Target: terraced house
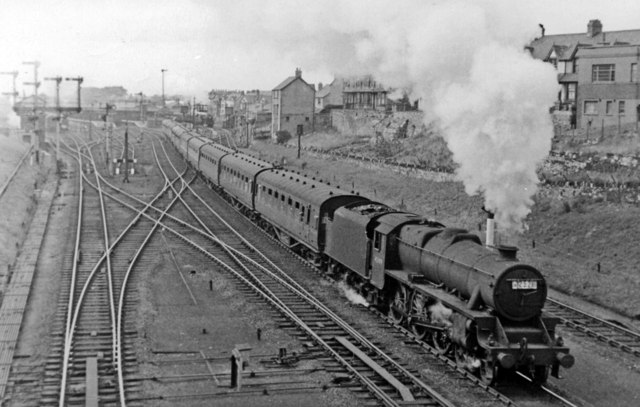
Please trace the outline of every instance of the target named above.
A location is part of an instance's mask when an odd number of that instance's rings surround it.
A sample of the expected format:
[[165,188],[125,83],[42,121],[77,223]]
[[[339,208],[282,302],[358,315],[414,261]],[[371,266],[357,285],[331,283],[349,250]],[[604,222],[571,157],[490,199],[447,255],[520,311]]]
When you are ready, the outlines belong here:
[[640,29],[604,32],[600,20],[592,20],[588,23],[586,33],[551,35],[545,35],[542,26],[542,36],[533,41],[528,48],[533,57],[553,64],[558,71],[558,81],[561,87],[554,110],[571,112],[573,126],[580,128],[612,129],[618,132],[631,129],[637,130],[640,123],[640,79],[638,75],[638,64],[640,60]]

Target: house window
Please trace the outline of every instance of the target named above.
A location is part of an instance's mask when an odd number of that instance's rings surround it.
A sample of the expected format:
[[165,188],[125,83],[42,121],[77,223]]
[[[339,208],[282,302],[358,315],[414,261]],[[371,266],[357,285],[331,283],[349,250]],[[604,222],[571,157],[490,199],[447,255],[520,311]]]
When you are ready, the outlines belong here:
[[613,101],[606,101],[606,114],[609,115],[613,114]]
[[630,82],[636,82],[638,81],[637,70],[637,63],[633,63],[631,64],[630,77]]
[[584,114],[592,115],[596,115],[597,113],[597,101],[585,101],[584,104]]
[[288,116],[286,116],[285,120],[286,118],[286,122],[289,122],[290,121],[290,117]]
[[309,117],[305,117],[305,121],[308,122],[309,122]]
[[592,82],[611,82],[615,81],[615,64],[598,64],[592,66]]
[[567,87],[567,100],[574,101],[576,98],[576,83],[569,83]]
[[625,110],[626,106],[625,105],[625,101],[619,101],[619,105],[618,112],[619,115],[623,115],[625,114]]

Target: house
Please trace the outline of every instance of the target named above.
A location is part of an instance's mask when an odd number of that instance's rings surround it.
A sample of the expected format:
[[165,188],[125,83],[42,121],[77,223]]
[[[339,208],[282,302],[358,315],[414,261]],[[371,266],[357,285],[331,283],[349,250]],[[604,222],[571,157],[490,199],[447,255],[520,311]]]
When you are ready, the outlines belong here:
[[582,128],[589,127],[613,127],[622,128],[632,124],[635,129],[640,121],[640,81],[638,75],[638,63],[640,59],[640,45],[610,45],[580,48],[576,56],[583,68],[577,73],[579,91],[577,97],[577,122]]
[[630,124],[637,124],[640,119],[640,85],[637,68],[640,57],[640,29],[604,32],[601,20],[590,20],[585,33],[546,35],[542,26],[542,36],[534,40],[527,48],[533,57],[553,64],[558,72],[558,82],[561,86],[554,109],[558,111],[573,111],[572,120],[576,126],[582,128],[593,126],[603,127],[608,126],[622,126]]
[[345,109],[370,110],[374,110],[383,111],[387,109],[387,90],[381,84],[374,80],[372,76],[365,76],[363,77],[345,79],[343,89],[343,105]]
[[315,98],[315,110],[319,113],[326,109],[327,110],[334,108],[341,108],[343,105],[343,94],[344,80],[336,78],[329,85],[323,86],[319,83]]
[[272,122],[271,137],[275,139],[277,131],[287,131],[294,137],[300,130],[303,134],[314,131],[315,88],[303,80],[300,69],[295,69],[295,75],[286,79],[272,90]]

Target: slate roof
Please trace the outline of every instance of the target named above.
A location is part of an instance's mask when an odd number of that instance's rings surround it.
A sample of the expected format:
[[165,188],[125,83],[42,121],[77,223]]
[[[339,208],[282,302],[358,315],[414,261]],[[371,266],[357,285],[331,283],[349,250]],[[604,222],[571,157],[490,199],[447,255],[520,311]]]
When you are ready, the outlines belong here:
[[326,96],[330,93],[331,89],[331,85],[326,85],[328,86],[325,86],[320,90],[316,92],[316,98],[322,98]]
[[314,87],[310,85],[300,77],[295,76],[291,76],[286,79],[273,89],[274,90],[282,90],[288,86],[292,83],[297,79],[301,81],[306,85],[315,90],[315,88]]
[[592,37],[585,33],[546,35],[531,42],[530,49],[534,58],[544,60],[548,58],[554,48],[559,60],[567,60],[572,58],[576,51],[577,47],[595,45],[606,43],[626,43],[634,45],[640,45],[640,29],[634,30],[610,31],[602,32]]

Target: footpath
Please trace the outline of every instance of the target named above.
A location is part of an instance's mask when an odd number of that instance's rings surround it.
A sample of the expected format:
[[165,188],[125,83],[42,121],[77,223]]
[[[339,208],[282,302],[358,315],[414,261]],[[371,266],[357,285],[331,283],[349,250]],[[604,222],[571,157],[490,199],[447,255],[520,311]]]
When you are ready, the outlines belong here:
[[0,403],[3,401],[13,360],[14,354],[34,276],[36,271],[36,266],[41,246],[48,222],[51,205],[56,194],[58,181],[51,169],[41,190],[37,190],[37,207],[30,227],[3,296],[3,300],[0,309]]

